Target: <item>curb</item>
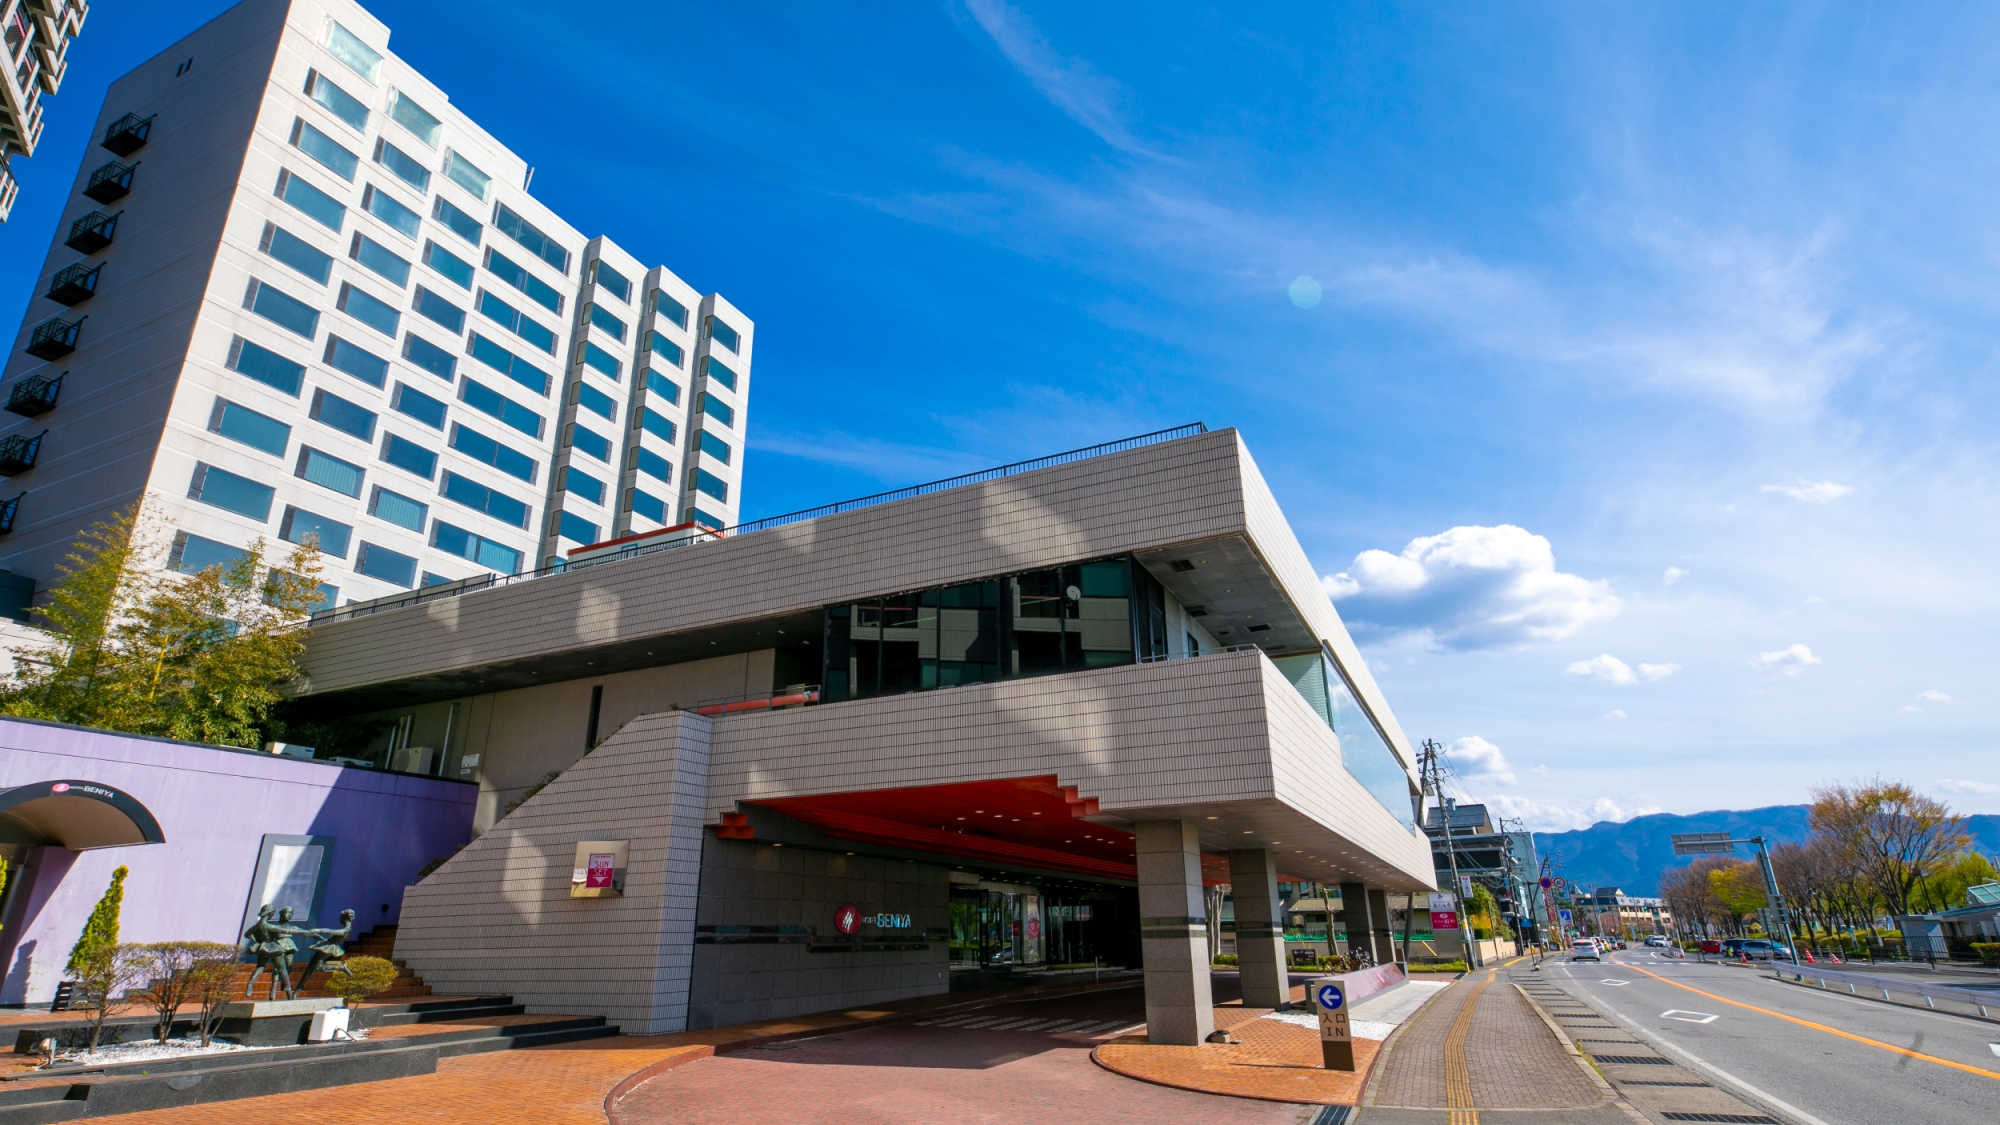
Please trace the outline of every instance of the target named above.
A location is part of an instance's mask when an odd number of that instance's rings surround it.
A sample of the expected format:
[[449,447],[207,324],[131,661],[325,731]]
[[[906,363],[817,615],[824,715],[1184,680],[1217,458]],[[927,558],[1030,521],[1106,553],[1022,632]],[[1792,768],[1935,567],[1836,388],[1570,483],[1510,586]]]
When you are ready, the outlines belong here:
[[603,1098],[602,1108],[609,1125],[623,1125],[624,1121],[617,1104],[640,1085],[663,1072],[696,1060],[714,1056],[716,1052],[714,1046],[699,1046],[649,1065],[628,1075],[614,1086]]
[[[1250,1094],[1224,1093],[1200,1087],[1127,1073],[1111,1066],[1099,1057],[1101,1046],[1092,1048],[1089,1057],[1096,1066],[1121,1078],[1139,1081],[1158,1086],[1219,1097],[1285,1104],[1326,1106],[1331,1105],[1358,1108],[1359,1094],[1356,1103],[1329,1102]],[[1372,1079],[1383,1050],[1379,1049],[1370,1061],[1363,1085],[1363,1091]]]

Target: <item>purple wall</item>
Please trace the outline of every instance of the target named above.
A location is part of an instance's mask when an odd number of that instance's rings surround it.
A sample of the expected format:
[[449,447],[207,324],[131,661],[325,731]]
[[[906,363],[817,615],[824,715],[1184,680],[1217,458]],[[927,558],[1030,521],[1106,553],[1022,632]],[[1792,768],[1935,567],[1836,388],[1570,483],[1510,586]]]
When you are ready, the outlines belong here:
[[118,864],[129,866],[121,919],[121,941],[177,940],[237,941],[264,834],[336,837],[319,924],[336,924],[340,909],[355,908],[357,934],[398,919],[404,889],[432,859],[451,855],[469,840],[477,787],[459,782],[384,773],[217,747],[0,717],[0,788],[65,778],[100,782],[131,794],[157,817],[167,843],[76,852],[46,847],[30,900],[10,912],[19,922],[0,934],[4,966],[0,1004],[46,1003],[53,995],[69,951]]

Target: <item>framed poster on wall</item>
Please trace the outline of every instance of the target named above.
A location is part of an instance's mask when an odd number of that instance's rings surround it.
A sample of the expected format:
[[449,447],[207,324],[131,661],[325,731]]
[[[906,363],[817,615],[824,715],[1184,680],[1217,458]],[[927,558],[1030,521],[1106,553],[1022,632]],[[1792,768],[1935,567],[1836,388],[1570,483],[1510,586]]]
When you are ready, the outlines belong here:
[[269,904],[277,911],[289,906],[293,911],[293,923],[301,925],[311,924],[320,915],[336,839],[331,836],[304,836],[265,834],[262,838],[238,935],[251,926],[262,906]]

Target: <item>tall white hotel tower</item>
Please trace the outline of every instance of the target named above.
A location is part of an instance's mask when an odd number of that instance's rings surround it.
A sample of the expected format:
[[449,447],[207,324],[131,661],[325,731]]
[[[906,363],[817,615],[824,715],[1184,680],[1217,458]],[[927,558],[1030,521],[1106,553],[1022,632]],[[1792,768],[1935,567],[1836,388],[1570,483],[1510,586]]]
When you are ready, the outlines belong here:
[[754,326],[734,305],[571,225],[528,194],[529,167],[388,50],[389,29],[350,0],[246,0],[112,84],[0,386],[12,424],[0,429],[0,566],[45,588],[78,530],[143,496],[171,529],[166,565],[189,572],[232,557],[253,539],[299,541],[315,533],[326,558],[328,595],[345,605],[434,584],[535,569],[582,545],[689,522],[721,528],[737,521]]

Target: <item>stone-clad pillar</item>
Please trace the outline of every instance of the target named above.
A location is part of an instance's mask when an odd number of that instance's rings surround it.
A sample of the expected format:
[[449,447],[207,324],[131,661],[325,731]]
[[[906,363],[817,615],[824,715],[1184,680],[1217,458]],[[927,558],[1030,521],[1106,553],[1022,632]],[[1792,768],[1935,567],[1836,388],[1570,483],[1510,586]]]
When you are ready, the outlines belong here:
[[1213,1008],[1199,844],[1196,829],[1183,821],[1143,821],[1135,824],[1137,869],[1148,1039],[1155,1044],[1200,1045],[1214,1029]]
[[1244,1007],[1279,1008],[1289,1001],[1290,986],[1285,963],[1283,924],[1277,890],[1275,858],[1268,849],[1231,850],[1229,854],[1236,943]]
[[1373,933],[1375,926],[1370,915],[1370,902],[1365,886],[1357,882],[1340,884],[1343,907],[1343,926],[1347,935],[1348,950],[1350,954],[1367,952],[1373,955]]
[[1396,961],[1396,949],[1386,891],[1370,889],[1367,893],[1377,965],[1389,965]]

